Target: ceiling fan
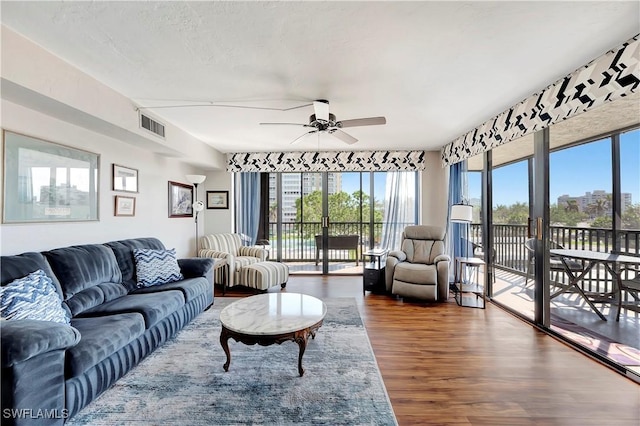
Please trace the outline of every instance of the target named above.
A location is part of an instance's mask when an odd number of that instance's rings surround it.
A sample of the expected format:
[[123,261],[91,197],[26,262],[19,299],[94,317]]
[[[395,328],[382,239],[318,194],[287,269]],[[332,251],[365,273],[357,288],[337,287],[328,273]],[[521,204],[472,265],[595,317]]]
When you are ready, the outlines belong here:
[[374,125],[381,125],[386,124],[386,117],[374,117],[354,119],[337,121],[335,115],[329,112],[329,101],[321,99],[313,102],[314,112],[310,117],[308,124],[290,123],[260,123],[260,125],[290,125],[301,126],[314,129],[292,140],[291,144],[295,144],[306,136],[316,133],[325,132],[348,144],[354,144],[359,140],[340,129],[344,128]]

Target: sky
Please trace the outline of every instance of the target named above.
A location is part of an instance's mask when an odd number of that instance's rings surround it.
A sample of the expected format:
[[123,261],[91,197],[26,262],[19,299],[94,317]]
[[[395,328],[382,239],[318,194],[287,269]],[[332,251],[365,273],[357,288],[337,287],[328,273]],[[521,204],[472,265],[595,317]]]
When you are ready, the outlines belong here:
[[[359,172],[342,172],[342,190],[351,195],[354,191],[358,191],[360,188]],[[386,173],[376,172],[374,175],[374,190],[375,198],[381,201],[384,200],[385,195]],[[363,173],[363,190],[365,193],[369,193],[369,187],[370,183],[369,178],[369,173]]]
[[[611,145],[609,139],[582,145],[550,153],[550,203],[555,204],[560,195],[580,196],[595,190],[603,190],[608,193],[612,192],[611,160]],[[494,205],[509,205],[519,202],[528,203],[528,188],[527,161],[520,162],[494,169],[493,176],[493,190]],[[640,129],[621,135],[621,180],[622,192],[632,193],[632,204],[640,204]],[[469,173],[469,199],[480,198],[481,190],[480,173]]]

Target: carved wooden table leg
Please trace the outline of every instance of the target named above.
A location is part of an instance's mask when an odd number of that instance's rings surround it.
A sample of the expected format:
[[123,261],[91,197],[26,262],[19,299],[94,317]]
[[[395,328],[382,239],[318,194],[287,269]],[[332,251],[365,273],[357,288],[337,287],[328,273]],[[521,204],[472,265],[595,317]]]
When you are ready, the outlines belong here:
[[228,331],[225,327],[222,327],[222,330],[220,336],[220,342],[223,349],[226,355],[226,363],[223,365],[224,371],[228,371],[230,363],[231,355],[230,357],[230,352],[228,344],[228,339],[231,337]]
[[299,376],[303,377],[304,371],[302,364],[302,360],[306,347],[308,339],[308,333],[305,331],[296,333],[294,340],[298,344],[299,348],[298,367]]

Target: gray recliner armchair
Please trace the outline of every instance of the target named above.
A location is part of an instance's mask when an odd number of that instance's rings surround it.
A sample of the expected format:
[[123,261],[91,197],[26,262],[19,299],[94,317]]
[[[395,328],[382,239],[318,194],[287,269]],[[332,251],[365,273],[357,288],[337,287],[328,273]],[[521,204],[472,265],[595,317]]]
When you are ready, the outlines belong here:
[[448,281],[450,258],[445,252],[444,238],[445,234],[445,228],[436,226],[416,226],[406,226],[402,236],[401,251],[392,251],[387,255],[385,275],[387,291],[399,296],[443,302],[448,299],[449,291]]

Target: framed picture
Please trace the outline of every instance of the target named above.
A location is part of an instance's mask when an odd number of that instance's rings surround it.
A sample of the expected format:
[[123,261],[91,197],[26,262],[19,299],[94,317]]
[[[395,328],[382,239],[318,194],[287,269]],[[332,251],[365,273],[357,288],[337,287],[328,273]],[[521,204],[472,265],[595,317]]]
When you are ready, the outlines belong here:
[[115,164],[113,164],[112,169],[112,182],[113,184],[112,188],[114,191],[131,192],[138,193],[138,170],[136,169],[126,167]]
[[32,137],[3,130],[4,148],[3,223],[59,222],[80,221],[97,221],[99,217],[99,155],[97,154]]
[[115,196],[115,209],[114,216],[135,216],[135,204],[136,200],[135,197],[123,196]]
[[229,191],[206,191],[207,201],[207,209],[229,209]]
[[181,183],[169,181],[168,184],[168,197],[169,217],[173,218],[176,217],[193,217],[193,210],[192,206],[193,202],[193,186]]

